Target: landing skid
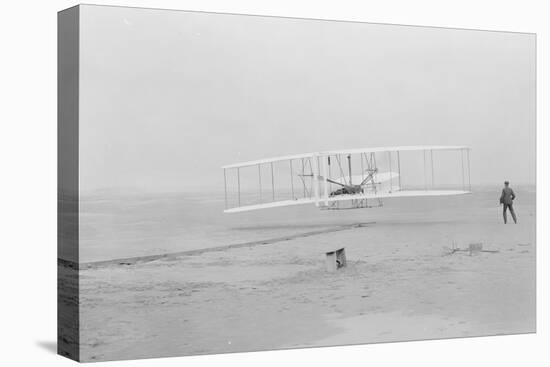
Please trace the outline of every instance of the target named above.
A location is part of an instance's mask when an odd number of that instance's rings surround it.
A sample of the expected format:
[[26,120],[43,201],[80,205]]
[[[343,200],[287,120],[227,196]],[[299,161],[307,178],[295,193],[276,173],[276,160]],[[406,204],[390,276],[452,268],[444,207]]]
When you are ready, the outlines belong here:
[[326,210],[340,210],[359,209],[374,208],[383,206],[383,202],[379,199],[376,200],[378,204],[374,205],[369,205],[366,199],[354,199],[347,202],[343,201],[336,201],[328,203],[328,205],[321,208],[321,209]]

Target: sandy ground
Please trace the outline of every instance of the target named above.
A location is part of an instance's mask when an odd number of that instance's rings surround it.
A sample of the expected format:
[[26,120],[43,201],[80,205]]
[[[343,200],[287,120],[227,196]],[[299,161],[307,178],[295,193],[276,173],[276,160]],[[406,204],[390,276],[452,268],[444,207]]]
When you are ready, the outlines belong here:
[[[535,328],[535,278],[534,195],[525,193],[519,224],[502,225],[492,197],[476,207],[445,208],[437,205],[429,210],[405,209],[398,214],[391,210],[368,213],[367,223],[377,212],[381,219],[374,224],[265,244],[179,256],[128,265],[113,264],[80,270],[80,324],[81,360],[86,361],[199,354],[318,346],[534,332]],[[325,252],[345,246],[349,266],[334,273],[325,271]],[[470,254],[466,251],[449,253],[453,244],[463,249],[476,242],[482,242],[485,250],[496,251]]]

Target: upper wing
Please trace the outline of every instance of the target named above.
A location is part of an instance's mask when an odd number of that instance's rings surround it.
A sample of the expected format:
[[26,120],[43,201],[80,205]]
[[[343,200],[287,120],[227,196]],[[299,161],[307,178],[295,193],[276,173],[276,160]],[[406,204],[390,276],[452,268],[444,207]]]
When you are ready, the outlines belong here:
[[301,154],[289,155],[277,157],[262,159],[244,162],[222,166],[222,169],[227,169],[240,168],[260,165],[267,164],[284,161],[297,160],[312,158],[316,153],[305,153]]
[[460,146],[426,145],[418,145],[414,146],[399,146],[377,147],[366,148],[352,149],[347,149],[322,152],[321,154],[329,155],[344,154],[342,155],[350,154],[373,153],[403,152],[412,151],[432,151],[455,150],[466,150],[471,149],[467,146]]

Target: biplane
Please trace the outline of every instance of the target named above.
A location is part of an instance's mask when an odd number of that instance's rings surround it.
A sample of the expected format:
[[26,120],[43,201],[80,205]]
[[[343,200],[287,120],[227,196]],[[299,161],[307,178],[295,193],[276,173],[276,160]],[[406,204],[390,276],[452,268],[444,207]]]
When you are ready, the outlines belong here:
[[[382,205],[382,199],[391,198],[460,195],[471,193],[470,172],[470,148],[466,146],[404,146],[400,147],[383,147],[329,151],[282,156],[227,165],[222,167],[224,175],[225,213],[234,213],[255,210],[289,206],[310,204],[328,210],[369,208]],[[443,166],[446,170],[445,180],[436,178],[436,171],[434,167],[434,157],[445,152],[447,156]],[[406,168],[408,173],[406,182],[402,173]],[[410,157],[404,162],[406,155],[415,155]],[[449,162],[449,152],[453,158]],[[450,182],[448,176],[453,176]]]

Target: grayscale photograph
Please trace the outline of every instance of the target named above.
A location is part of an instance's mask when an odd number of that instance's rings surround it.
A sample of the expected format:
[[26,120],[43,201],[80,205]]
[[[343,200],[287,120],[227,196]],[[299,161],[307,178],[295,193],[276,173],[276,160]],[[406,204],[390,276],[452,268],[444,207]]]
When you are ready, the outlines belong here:
[[536,332],[536,34],[90,5],[80,5],[58,12],[59,105],[58,138],[58,353],[83,362],[500,335]]

